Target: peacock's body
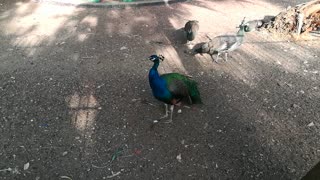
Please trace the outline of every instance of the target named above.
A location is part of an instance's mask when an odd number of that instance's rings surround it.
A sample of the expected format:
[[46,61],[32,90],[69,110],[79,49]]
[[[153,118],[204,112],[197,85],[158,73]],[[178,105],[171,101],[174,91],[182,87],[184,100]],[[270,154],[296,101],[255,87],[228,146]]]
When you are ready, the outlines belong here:
[[225,53],[225,60],[227,60],[227,58],[228,52],[229,52],[233,51],[241,46],[243,42],[245,33],[246,32],[246,28],[248,28],[244,23],[244,19],[239,27],[240,28],[236,35],[225,35],[217,36],[209,41],[209,42],[204,43],[201,47],[195,50],[196,53],[206,53],[210,54],[213,59],[213,54],[217,54],[217,56],[215,60],[217,63],[218,58],[221,53]]
[[195,38],[198,32],[199,28],[199,22],[195,20],[191,20],[193,21],[188,21],[185,25],[184,30],[186,34],[187,41],[190,42],[188,41],[193,41]]
[[153,93],[154,97],[160,101],[164,102],[166,106],[166,114],[164,117],[168,117],[167,104],[171,105],[171,114],[170,123],[172,120],[172,116],[174,105],[185,99],[191,104],[198,104],[202,103],[199,91],[197,87],[197,83],[193,80],[192,80],[187,76],[177,73],[171,73],[160,75],[157,70],[161,60],[165,59],[161,56],[153,55],[148,58],[155,63],[149,71],[149,83]]
[[249,32],[257,30],[263,26],[263,21],[261,20],[254,20],[246,22],[246,25],[245,32]]

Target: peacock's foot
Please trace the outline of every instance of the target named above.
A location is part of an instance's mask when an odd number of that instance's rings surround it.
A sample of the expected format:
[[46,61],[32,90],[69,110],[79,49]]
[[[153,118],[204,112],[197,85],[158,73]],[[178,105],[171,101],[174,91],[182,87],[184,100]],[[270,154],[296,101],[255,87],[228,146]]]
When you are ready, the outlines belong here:
[[160,117],[160,119],[163,119],[168,117],[169,116],[167,112],[164,116]]
[[174,121],[171,119],[164,121],[164,123],[172,123]]
[[159,122],[163,120],[161,119],[164,119],[168,117],[169,115],[167,111],[166,114],[158,119],[154,120],[153,121],[154,124]]
[[171,123],[174,121],[171,119],[167,120],[159,119],[157,120],[153,120],[153,124],[159,123],[160,122],[167,123]]
[[[161,119],[167,118],[169,116],[169,112],[167,108],[168,106],[169,105],[165,104],[165,108],[166,112],[164,116],[160,117],[160,119],[156,120],[153,121],[154,124],[161,122],[159,121],[164,121]],[[174,105],[171,105],[170,108],[171,113],[170,114],[170,119],[163,122],[166,123],[171,123],[172,121]]]
[[216,58],[215,59],[213,55],[211,55],[212,61],[216,63],[218,63],[218,57]]
[[167,118],[169,116],[168,105],[167,104],[163,104],[165,105],[165,115],[159,118],[162,119]]

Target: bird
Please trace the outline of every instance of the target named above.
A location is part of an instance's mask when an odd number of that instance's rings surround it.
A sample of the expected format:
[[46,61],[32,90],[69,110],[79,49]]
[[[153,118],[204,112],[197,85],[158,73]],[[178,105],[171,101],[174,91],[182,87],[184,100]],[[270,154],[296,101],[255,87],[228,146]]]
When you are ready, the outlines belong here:
[[[244,18],[239,26],[239,31],[234,35],[222,35],[214,37],[214,38],[207,42],[203,44],[200,48],[196,49],[195,48],[195,53],[207,53],[211,55],[213,61],[217,62],[219,57],[221,53],[225,53],[225,59],[227,62],[227,57],[228,53],[240,47],[243,42],[244,37],[245,33],[248,28],[248,27],[245,23],[245,18]],[[213,58],[213,54],[217,54],[216,59]]]
[[194,40],[196,35],[197,35],[199,28],[199,22],[196,20],[192,20],[188,21],[185,25],[184,30],[186,35],[187,43],[188,45],[189,41],[193,41]]
[[[187,100],[191,104],[202,104],[202,99],[201,101],[200,93],[197,86],[197,83],[188,76],[177,73],[170,73],[159,75],[158,69],[160,62],[164,60],[164,56],[160,55],[151,55],[148,59],[154,63],[149,72],[148,79],[149,77],[149,84],[152,90],[153,96],[158,100],[164,103],[166,112],[164,116],[159,119],[168,118],[168,105],[170,105],[170,112],[171,110],[170,119],[166,122],[171,123],[173,114],[174,106],[179,104],[183,100]],[[158,122],[157,120],[153,122]]]

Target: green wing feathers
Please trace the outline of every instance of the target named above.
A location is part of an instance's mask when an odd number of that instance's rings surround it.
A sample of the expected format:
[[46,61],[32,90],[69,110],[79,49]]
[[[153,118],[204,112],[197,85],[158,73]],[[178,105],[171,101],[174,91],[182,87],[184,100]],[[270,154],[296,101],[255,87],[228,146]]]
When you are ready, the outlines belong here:
[[[198,89],[197,84],[195,81],[184,75],[176,73],[168,73],[170,74],[165,74],[160,76],[166,81],[168,86],[174,87],[176,87],[172,89],[176,92],[172,92],[173,94],[178,93],[183,93],[186,89],[192,101],[192,104],[202,104],[202,99],[201,101],[200,93]],[[180,80],[180,83],[176,83],[179,82]],[[182,83],[182,87],[181,85]]]

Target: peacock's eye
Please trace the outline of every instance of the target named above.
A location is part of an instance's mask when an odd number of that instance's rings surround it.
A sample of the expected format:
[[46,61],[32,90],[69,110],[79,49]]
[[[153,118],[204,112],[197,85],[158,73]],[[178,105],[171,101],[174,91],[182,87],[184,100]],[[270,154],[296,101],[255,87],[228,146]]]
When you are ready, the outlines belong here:
[[152,61],[154,61],[159,57],[155,56],[151,56],[148,58]]

